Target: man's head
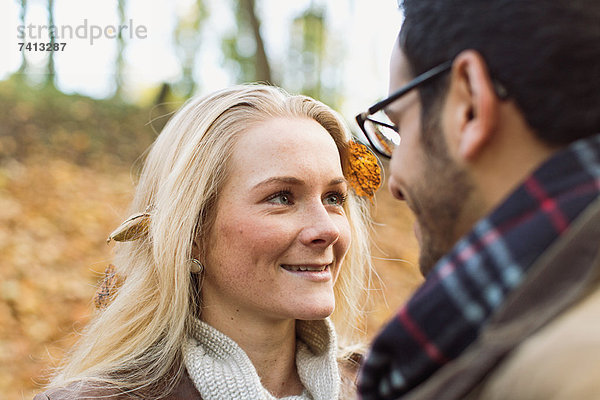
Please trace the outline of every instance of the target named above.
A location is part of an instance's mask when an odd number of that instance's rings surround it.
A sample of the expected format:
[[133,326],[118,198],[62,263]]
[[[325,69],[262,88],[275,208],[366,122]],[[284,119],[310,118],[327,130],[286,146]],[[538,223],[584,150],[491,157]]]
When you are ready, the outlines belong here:
[[388,105],[386,111],[401,133],[402,144],[394,150],[391,165],[390,188],[396,197],[406,200],[417,216],[417,233],[421,246],[421,269],[426,274],[441,256],[482,217],[496,206],[530,173],[559,148],[579,139],[600,132],[600,3],[594,0],[403,0],[405,20],[392,56],[389,92],[394,92],[418,75],[448,60],[454,60],[451,70]]
[[[557,144],[566,144],[578,139],[599,132],[600,126],[600,3],[596,0],[403,0],[405,20],[400,33],[400,45],[406,54],[411,72],[416,75],[441,62],[452,59],[464,50],[472,49],[480,53],[485,61],[491,77],[501,83],[522,112],[527,122],[542,140]],[[446,81],[441,80],[420,90],[425,115],[430,106],[443,92]]]

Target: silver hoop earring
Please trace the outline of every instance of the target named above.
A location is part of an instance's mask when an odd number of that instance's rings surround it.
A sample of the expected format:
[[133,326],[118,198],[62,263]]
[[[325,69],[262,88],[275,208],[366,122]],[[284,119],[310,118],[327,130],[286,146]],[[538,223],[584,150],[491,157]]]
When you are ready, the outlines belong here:
[[193,258],[189,261],[191,261],[190,271],[195,274],[203,274],[204,272],[204,267],[202,263],[198,260],[195,258]]

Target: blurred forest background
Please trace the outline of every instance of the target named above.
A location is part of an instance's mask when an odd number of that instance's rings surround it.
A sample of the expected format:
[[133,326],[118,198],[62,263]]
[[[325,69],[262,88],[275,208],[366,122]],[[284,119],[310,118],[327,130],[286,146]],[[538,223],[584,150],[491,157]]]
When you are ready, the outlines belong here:
[[[42,64],[33,65],[26,52],[22,52],[20,66],[0,82],[0,399],[29,399],[46,383],[50,368],[57,363],[94,311],[92,297],[105,268],[111,260],[111,247],[105,244],[106,236],[124,219],[144,153],[174,111],[190,96],[206,92],[194,73],[202,40],[202,26],[213,18],[209,1],[186,1],[186,12],[180,13],[171,35],[172,44],[179,59],[180,72],[176,80],[157,82],[137,97],[128,92],[125,54],[129,43],[125,37],[117,37],[110,95],[99,98],[63,92],[57,82],[54,52],[47,53]],[[353,83],[333,78],[339,74],[336,52],[361,50],[340,46],[340,38],[331,31],[327,15],[332,12],[327,2],[310,1],[295,15],[288,27],[289,49],[285,57],[270,57],[263,26],[268,23],[261,12],[261,0],[225,1],[235,23],[235,30],[220,38],[221,66],[233,82],[263,81],[282,86],[290,92],[310,95],[340,110],[347,104],[343,88]],[[376,268],[380,279],[375,279],[368,328],[370,337],[421,281],[416,265],[417,245],[412,234],[412,217],[404,205],[392,199],[383,184],[372,207],[375,224],[373,243]],[[46,6],[48,26],[54,24],[55,0],[38,0]],[[114,1],[120,22],[127,21],[127,0]],[[29,0],[19,0],[19,23],[26,24]],[[387,77],[381,76],[380,93],[384,94]],[[375,98],[358,99],[367,107]],[[354,114],[343,114],[351,122]],[[387,66],[387,57],[378,61]],[[352,131],[359,130],[352,121]]]

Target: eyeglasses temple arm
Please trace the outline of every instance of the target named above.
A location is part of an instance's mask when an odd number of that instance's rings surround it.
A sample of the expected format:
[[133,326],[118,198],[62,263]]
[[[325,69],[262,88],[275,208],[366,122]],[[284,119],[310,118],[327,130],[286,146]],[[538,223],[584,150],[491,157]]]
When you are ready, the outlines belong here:
[[367,115],[371,115],[387,106],[389,104],[413,89],[422,84],[432,79],[451,68],[454,60],[449,60],[429,70],[418,76],[396,92],[391,95],[387,98],[375,104],[368,109]]

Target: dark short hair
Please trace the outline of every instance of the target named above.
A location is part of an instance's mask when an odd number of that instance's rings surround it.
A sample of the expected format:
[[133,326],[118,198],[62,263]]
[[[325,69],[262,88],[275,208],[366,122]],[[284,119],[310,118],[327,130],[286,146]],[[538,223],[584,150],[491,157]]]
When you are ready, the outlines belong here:
[[[491,77],[501,83],[522,112],[527,122],[541,139],[551,144],[565,144],[600,132],[600,0],[401,0],[405,18],[400,34],[400,44],[405,53],[414,76],[442,62],[451,59],[465,49],[477,50],[486,61]],[[424,117],[443,95],[448,81],[446,77],[420,89]]]

